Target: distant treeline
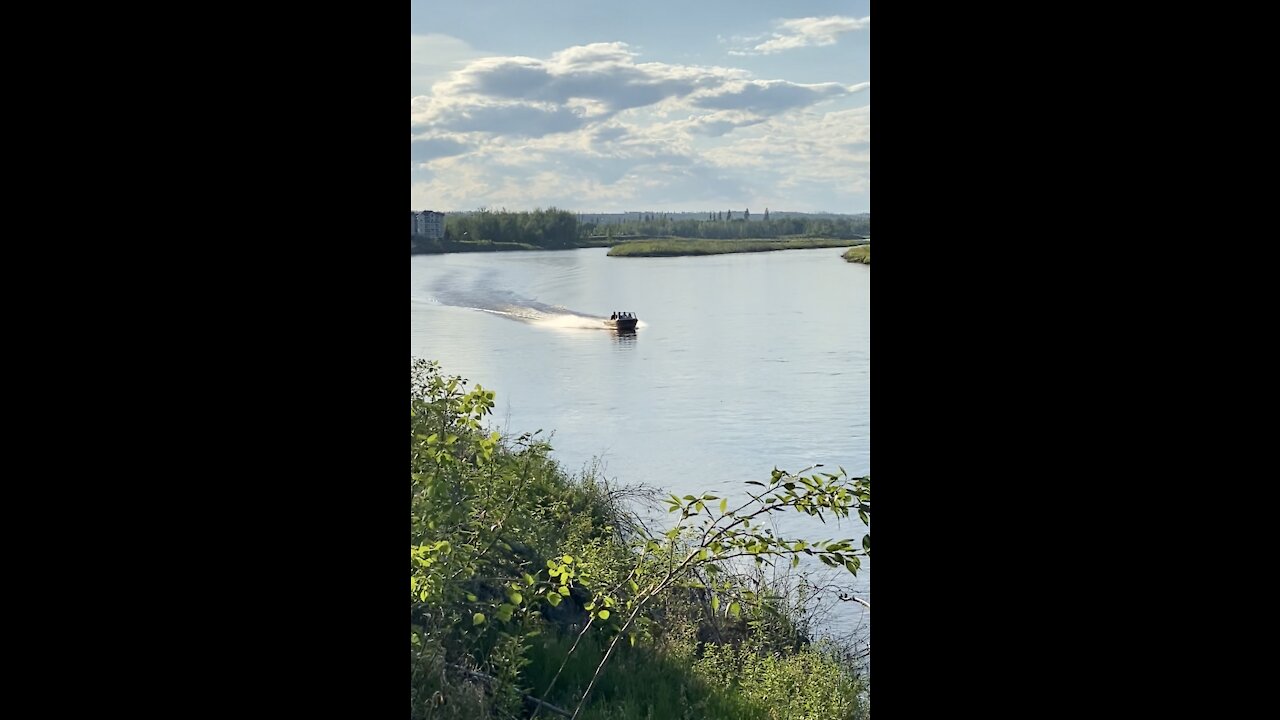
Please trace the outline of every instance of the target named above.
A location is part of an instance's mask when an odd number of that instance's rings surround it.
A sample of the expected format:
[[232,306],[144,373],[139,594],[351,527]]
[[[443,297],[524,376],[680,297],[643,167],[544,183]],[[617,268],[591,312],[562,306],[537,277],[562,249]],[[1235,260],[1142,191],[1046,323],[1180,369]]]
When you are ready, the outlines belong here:
[[483,210],[463,215],[447,215],[445,223],[445,241],[455,243],[485,241],[496,244],[509,243],[529,245],[538,248],[571,248],[576,246],[580,230],[575,213],[553,208],[516,212]]
[[417,235],[412,236],[412,254],[475,251],[558,249],[612,245],[620,240],[646,238],[682,238],[699,239],[796,238],[859,239],[870,235],[869,214],[850,217],[779,217],[766,220],[747,220],[727,214],[709,215],[708,219],[673,219],[661,214],[649,214],[632,221],[599,225],[593,222],[580,222],[574,213],[552,207],[530,211],[483,210],[462,214],[448,214],[445,219],[444,239],[432,239]]
[[728,220],[675,220],[659,217],[649,220],[597,226],[591,223],[583,223],[583,234],[589,236],[635,236],[725,239],[801,237],[856,239],[870,235],[869,215],[850,218],[811,218],[789,217],[749,222],[741,217]]

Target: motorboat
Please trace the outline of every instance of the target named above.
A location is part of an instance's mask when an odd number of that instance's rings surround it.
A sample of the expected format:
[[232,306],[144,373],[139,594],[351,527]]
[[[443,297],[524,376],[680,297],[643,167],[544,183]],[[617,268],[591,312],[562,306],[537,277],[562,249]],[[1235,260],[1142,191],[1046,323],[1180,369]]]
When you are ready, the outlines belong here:
[[603,321],[606,328],[621,330],[635,330],[639,319],[632,313],[628,312],[613,312],[609,318]]

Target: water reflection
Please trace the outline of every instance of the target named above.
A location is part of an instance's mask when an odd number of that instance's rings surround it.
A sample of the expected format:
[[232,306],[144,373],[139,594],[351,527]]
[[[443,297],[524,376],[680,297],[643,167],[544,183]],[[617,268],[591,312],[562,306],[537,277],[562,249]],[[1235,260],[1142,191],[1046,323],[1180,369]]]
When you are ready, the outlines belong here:
[[621,348],[630,348],[635,346],[637,335],[635,329],[630,330],[616,330],[613,332],[614,336],[615,345]]

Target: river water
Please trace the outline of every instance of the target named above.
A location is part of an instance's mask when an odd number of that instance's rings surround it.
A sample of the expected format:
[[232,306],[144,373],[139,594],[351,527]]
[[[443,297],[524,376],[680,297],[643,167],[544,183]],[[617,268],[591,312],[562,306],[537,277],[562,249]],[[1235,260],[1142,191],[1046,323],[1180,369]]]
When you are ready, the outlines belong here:
[[[457,374],[498,393],[493,425],[512,434],[541,429],[552,435],[553,455],[571,472],[598,461],[606,476],[624,484],[644,483],[678,495],[709,493],[744,500],[744,480],[767,481],[773,467],[795,472],[819,463],[857,475],[870,474],[870,267],[843,261],[840,248],[668,258],[609,258],[604,248],[411,256],[411,355],[440,361],[446,374]],[[861,538],[866,529],[856,517],[839,525],[794,513],[775,522],[776,532],[807,539]],[[856,602],[825,601],[821,616],[822,632],[869,640],[869,613]],[[870,559],[865,559],[857,577],[813,563],[817,576],[851,586],[858,597],[870,601]],[[616,310],[632,311],[642,320],[633,335],[604,329],[601,320]]]

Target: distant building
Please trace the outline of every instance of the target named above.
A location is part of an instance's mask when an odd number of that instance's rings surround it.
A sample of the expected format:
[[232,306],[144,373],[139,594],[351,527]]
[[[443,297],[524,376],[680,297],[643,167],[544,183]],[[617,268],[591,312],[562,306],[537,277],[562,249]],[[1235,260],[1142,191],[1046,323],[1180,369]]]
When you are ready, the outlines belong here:
[[430,239],[442,239],[444,235],[444,222],[445,216],[444,212],[428,211],[411,212],[411,234],[423,236]]

